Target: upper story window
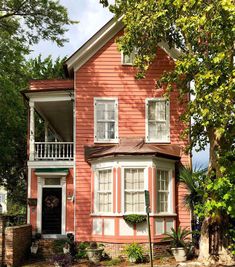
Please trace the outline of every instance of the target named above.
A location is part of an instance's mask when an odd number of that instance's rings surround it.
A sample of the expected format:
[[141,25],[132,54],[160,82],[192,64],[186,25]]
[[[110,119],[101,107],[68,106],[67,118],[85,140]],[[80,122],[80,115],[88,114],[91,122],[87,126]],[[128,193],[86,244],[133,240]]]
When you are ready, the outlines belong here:
[[94,111],[95,109],[94,120],[95,124],[94,126],[95,132],[94,130],[95,135],[94,138],[96,143],[97,142],[118,142],[118,106],[117,99],[108,99],[96,98],[95,101],[95,106]]
[[169,107],[169,103],[166,99],[162,98],[158,98],[156,99],[147,99],[146,104],[146,141],[149,142],[170,142],[170,124]]
[[125,168],[124,171],[124,212],[127,213],[140,213],[144,212],[145,203],[144,202],[144,193],[145,187],[144,180],[145,182],[144,175],[145,169],[143,168]]
[[97,173],[95,191],[95,201],[96,209],[95,211],[99,213],[108,213],[112,212],[112,207],[113,203],[112,198],[112,190],[113,192],[112,185],[112,170],[110,169],[106,169],[102,170],[98,170]]
[[157,212],[160,213],[171,213],[172,211],[172,199],[171,180],[170,171],[168,170],[157,170]]
[[122,51],[121,54],[122,65],[131,65],[131,67],[134,63],[135,55],[136,55],[136,51],[134,51],[129,54],[124,54]]

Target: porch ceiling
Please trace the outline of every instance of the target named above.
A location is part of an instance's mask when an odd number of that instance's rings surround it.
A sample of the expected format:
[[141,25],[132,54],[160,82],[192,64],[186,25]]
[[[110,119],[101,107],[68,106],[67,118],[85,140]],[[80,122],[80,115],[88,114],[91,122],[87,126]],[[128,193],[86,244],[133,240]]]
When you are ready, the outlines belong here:
[[64,142],[72,142],[73,140],[73,102],[71,101],[52,101],[48,102],[35,102],[35,108],[41,116],[49,122],[49,125],[51,125],[58,135],[62,138]]

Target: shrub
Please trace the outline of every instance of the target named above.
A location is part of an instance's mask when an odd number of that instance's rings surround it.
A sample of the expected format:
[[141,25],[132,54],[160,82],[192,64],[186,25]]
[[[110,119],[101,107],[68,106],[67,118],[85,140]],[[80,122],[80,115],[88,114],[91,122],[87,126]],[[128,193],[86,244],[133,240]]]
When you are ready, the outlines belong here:
[[83,259],[87,257],[86,251],[86,247],[87,248],[89,247],[89,243],[85,242],[81,242],[83,243],[79,243],[79,245],[77,247],[77,252],[78,250],[76,257],[78,259]]
[[185,239],[193,232],[189,231],[185,228],[178,227],[175,231],[174,228],[171,228],[171,233],[165,233],[166,237],[162,239],[165,241],[169,241],[171,242],[171,246],[175,248],[181,247],[185,247],[186,245]]
[[67,240],[65,239],[57,239],[59,240],[54,240],[53,243],[53,251],[55,254],[59,254],[63,253],[63,248],[67,242]]
[[117,258],[113,258],[115,259],[112,259],[103,263],[104,266],[111,266],[120,265],[121,261],[121,259]]
[[124,215],[123,217],[126,222],[132,224],[138,224],[146,221],[147,218],[146,215],[132,214],[128,215]]
[[144,253],[142,248],[139,244],[133,243],[131,244],[126,246],[125,248],[125,252],[128,257],[128,259],[136,260],[134,261],[136,262],[142,262],[144,259]]

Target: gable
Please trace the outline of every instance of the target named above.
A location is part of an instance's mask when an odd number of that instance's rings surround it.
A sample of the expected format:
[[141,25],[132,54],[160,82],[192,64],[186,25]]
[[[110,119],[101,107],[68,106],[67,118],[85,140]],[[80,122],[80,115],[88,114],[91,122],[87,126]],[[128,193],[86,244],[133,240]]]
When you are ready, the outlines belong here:
[[[74,71],[76,71],[80,68],[94,55],[111,39],[120,31],[124,28],[122,21],[123,16],[122,15],[119,19],[113,18],[107,23],[94,35],[80,48],[64,62],[70,76]],[[178,58],[180,54],[179,50],[174,48],[170,48],[167,43],[163,42],[161,42],[157,45],[166,52],[171,58],[176,59]]]

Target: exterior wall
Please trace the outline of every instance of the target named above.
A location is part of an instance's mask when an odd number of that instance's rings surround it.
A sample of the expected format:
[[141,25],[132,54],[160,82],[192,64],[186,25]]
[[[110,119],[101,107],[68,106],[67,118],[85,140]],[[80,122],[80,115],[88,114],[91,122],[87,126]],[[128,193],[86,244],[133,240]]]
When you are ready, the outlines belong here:
[[[91,190],[91,179],[92,175],[91,168],[84,158],[84,145],[90,145],[94,144],[94,97],[118,97],[119,131],[119,138],[128,137],[145,137],[145,99],[153,97],[162,97],[164,93],[164,89],[156,89],[155,84],[156,80],[162,75],[163,71],[170,71],[174,66],[173,60],[161,49],[157,49],[157,58],[150,68],[145,80],[137,80],[134,78],[136,71],[132,66],[121,66],[121,54],[117,51],[117,47],[113,38],[94,56],[75,73],[75,91],[76,125],[76,223],[76,240],[80,241],[91,240],[92,222],[90,215],[92,209],[91,204],[92,195]],[[183,147],[187,144],[187,140],[181,140],[179,136],[185,125],[179,120],[179,116],[184,109],[184,104],[178,102],[178,94],[175,90],[170,96],[170,134],[171,144],[177,144]],[[178,210],[179,214],[180,224],[190,226],[189,218],[190,220],[189,212],[182,207],[182,196],[185,192],[180,186],[177,190],[176,206],[181,206]],[[182,154],[182,162],[189,165],[189,156]],[[120,212],[120,197],[118,194],[117,199],[118,203],[116,207],[118,212]],[[115,225],[118,225],[119,218],[115,218]],[[121,186],[118,181],[117,187]],[[111,241],[113,238],[106,238]],[[120,172],[119,167],[116,172]]]
[[[73,198],[74,194],[73,173],[73,169],[70,169],[68,174],[66,178],[66,197],[65,195],[66,203],[65,211],[66,215],[65,214],[66,221],[65,230],[67,233],[72,232],[74,232],[74,205]],[[41,209],[41,204],[39,199],[38,198],[38,178],[36,174],[34,169],[31,169],[31,181],[30,198],[36,198],[37,200],[37,207],[33,206],[29,207],[29,213],[30,221],[29,221],[32,226],[33,232],[37,232],[38,231],[37,226],[37,219],[38,215],[37,212],[38,208],[37,210],[38,205]],[[49,173],[47,177],[51,176],[49,175]]]
[[6,266],[20,266],[20,264],[26,257],[28,253],[29,249],[31,245],[31,241],[32,229],[30,225],[22,225],[24,226],[7,227],[5,230],[5,257],[4,262]]

